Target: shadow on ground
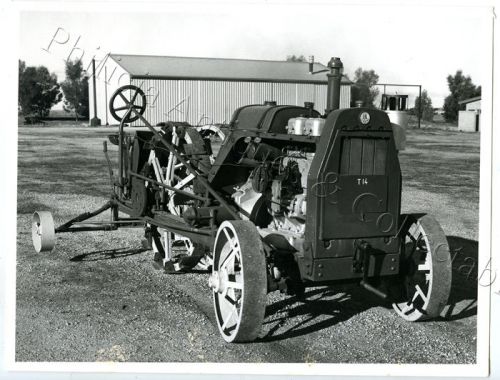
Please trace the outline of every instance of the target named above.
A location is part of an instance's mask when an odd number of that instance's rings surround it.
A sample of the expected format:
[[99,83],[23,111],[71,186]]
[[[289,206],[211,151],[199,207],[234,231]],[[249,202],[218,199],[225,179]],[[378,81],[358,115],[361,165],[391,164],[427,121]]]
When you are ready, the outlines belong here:
[[454,236],[447,236],[452,260],[452,285],[448,305],[444,310],[443,317],[448,320],[456,320],[469,317],[477,314],[478,269],[478,241],[466,239]]
[[[334,288],[327,288],[313,289],[306,292],[303,298],[291,297],[270,305],[266,309],[266,320],[264,324],[265,331],[267,326],[272,325],[263,337],[258,341],[265,342],[278,341],[308,334],[322,330],[349,319],[354,316],[380,304],[376,297],[368,295],[366,291],[356,285],[348,285],[344,289]],[[287,327],[285,331],[277,332],[289,320],[297,320],[291,327]]]
[[76,255],[69,260],[73,262],[90,261],[95,261],[115,259],[138,254],[147,251],[147,249],[141,248],[137,248],[123,247],[125,248],[120,248],[105,250],[99,250]]
[[[341,290],[337,287],[320,288],[306,291],[304,298],[290,297],[270,305],[266,308],[266,320],[264,325],[271,326],[264,337],[259,340],[265,342],[277,341],[308,334],[325,329],[376,306],[392,307],[390,302],[384,303],[375,296],[356,285],[347,285]],[[477,315],[478,241],[452,236],[447,236],[452,260],[452,285],[448,303],[441,315],[441,320],[457,320]],[[294,319],[298,321],[291,326],[282,331],[281,327]],[[394,317],[398,318],[395,313]]]

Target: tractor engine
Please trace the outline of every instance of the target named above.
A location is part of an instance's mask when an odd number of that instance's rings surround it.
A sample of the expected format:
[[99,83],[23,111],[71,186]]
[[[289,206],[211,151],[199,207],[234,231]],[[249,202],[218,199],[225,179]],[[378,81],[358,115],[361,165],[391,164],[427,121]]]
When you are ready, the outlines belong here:
[[259,137],[242,139],[244,143],[239,150],[244,152],[236,157],[239,167],[246,166],[245,174],[246,178],[242,176],[241,184],[233,187],[231,198],[241,211],[241,217],[248,219],[258,226],[266,241],[273,249],[268,261],[271,276],[275,281],[269,284],[271,288],[277,288],[292,294],[302,293],[303,286],[300,280],[300,272],[294,254],[302,251],[306,226],[308,186],[308,176],[315,154],[316,145],[312,143],[321,134],[325,118],[299,116],[289,119],[283,131],[287,142],[274,138],[264,139]]
[[[393,128],[384,112],[365,108],[355,108],[332,111],[325,117],[307,106],[250,105],[236,110],[230,125],[230,132],[208,175],[209,182],[229,199],[235,206],[242,218],[252,221],[259,228],[259,232],[272,252],[268,261],[276,273],[274,277],[319,282],[362,278],[374,275],[397,275],[400,240],[394,237],[399,227],[401,174]],[[366,245],[370,247],[370,257],[364,253]],[[339,272],[337,265],[342,266],[343,270]]]
[[236,187],[232,197],[237,205],[250,215],[250,219],[260,227],[286,231],[293,235],[303,235],[305,226],[307,185],[307,177],[314,153],[303,150],[298,150],[294,147],[287,147],[279,156],[265,161],[252,170],[247,180],[242,186]]

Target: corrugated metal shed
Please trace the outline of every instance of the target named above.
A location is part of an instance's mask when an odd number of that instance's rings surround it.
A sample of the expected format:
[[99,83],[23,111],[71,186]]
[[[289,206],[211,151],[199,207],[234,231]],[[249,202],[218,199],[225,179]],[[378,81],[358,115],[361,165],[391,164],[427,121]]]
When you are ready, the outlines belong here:
[[[268,100],[274,100],[278,104],[303,105],[306,101],[315,103],[315,108],[322,113],[326,107],[327,78],[325,73],[314,75],[308,74],[308,64],[299,62],[247,60],[230,59],[148,56],[111,54],[106,66],[116,62],[114,67],[107,67],[108,77],[103,80],[98,75],[97,92],[97,114],[103,123],[108,119],[110,124],[116,123],[101,105],[107,103],[112,94],[119,86],[129,83],[142,88],[147,97],[148,105],[144,116],[153,124],[167,120],[186,121],[192,124],[224,123],[229,121],[235,109],[248,104],[260,104]],[[350,104],[350,89],[351,82],[344,78],[341,89],[340,108],[348,108]],[[93,116],[93,95],[91,87],[89,106]],[[315,62],[315,71],[327,69],[324,65]],[[133,125],[141,125],[138,121]]]

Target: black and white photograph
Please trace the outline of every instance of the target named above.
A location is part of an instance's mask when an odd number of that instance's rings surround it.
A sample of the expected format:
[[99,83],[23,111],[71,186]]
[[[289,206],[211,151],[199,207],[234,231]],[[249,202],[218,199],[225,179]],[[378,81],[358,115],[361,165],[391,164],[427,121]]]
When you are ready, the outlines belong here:
[[17,49],[8,54],[19,70],[9,74],[16,88],[9,92],[11,150],[1,158],[11,166],[9,207],[16,208],[6,235],[5,270],[5,352],[11,371],[119,372],[187,374],[262,374],[398,376],[488,376],[490,368],[490,303],[498,298],[492,250],[492,173],[499,169],[493,163],[493,36],[497,16],[491,3],[421,5],[415,2],[342,4],[333,2],[179,3],[109,1],[104,3],[17,3],[11,34]]

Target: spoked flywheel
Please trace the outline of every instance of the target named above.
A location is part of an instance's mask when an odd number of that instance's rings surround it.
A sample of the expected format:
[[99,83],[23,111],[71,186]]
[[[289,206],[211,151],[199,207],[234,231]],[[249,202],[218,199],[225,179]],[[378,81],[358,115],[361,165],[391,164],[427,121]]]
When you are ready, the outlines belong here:
[[109,107],[111,115],[119,122],[123,121],[125,123],[131,123],[139,119],[139,115],[131,112],[132,108],[141,115],[145,113],[147,103],[145,94],[139,87],[132,85],[126,85],[117,89],[110,98]]
[[223,338],[228,342],[242,342],[255,340],[259,335],[263,321],[265,312],[267,288],[267,277],[265,256],[260,236],[254,224],[249,221],[224,221],[220,226],[217,233],[214,249],[214,264],[209,284],[213,291],[214,306],[218,328]]
[[405,228],[405,238],[401,260],[401,274],[403,282],[400,286],[397,301],[393,303],[393,307],[399,316],[408,321],[417,321],[437,317],[446,305],[451,289],[452,268],[449,248],[446,237],[439,223],[432,217],[428,215],[420,217],[410,215]]

